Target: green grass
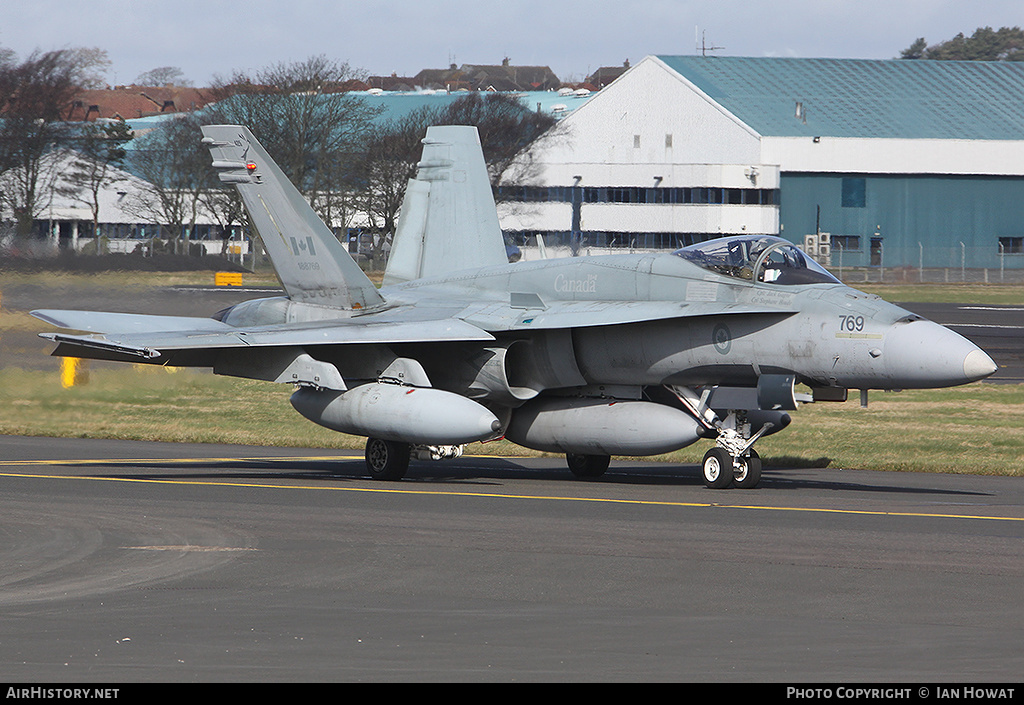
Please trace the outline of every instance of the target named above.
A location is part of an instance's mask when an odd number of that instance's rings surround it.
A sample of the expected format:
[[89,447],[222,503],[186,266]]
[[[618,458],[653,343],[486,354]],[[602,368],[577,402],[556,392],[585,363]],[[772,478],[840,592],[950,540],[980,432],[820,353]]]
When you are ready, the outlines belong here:
[[[0,371],[0,434],[205,443],[227,443],[295,447],[362,449],[366,439],[330,431],[305,420],[289,405],[291,386],[219,376],[203,371],[140,365],[134,366],[86,362],[86,381],[69,388],[62,387],[59,371],[45,372],[7,368]],[[531,452],[503,443],[474,444],[480,453],[505,455]]]
[[852,281],[848,285],[863,292],[875,294],[890,302],[949,303],[969,304],[1017,305],[1024,304],[1024,284],[928,284],[865,284]]
[[70,388],[62,388],[59,372],[43,372],[8,369],[0,371],[0,431],[6,434],[106,438],[184,442],[211,442],[344,448],[349,438],[312,425],[294,413],[288,402],[290,387],[217,376],[208,373],[183,369],[146,366],[119,366],[94,364],[86,371],[87,381]]
[[[7,369],[0,371],[0,433],[6,434],[331,448],[362,448],[364,439],[336,433],[307,422],[289,406],[289,386],[222,377],[199,371],[94,364],[87,383],[64,390],[57,373]],[[980,383],[951,389],[872,394],[868,409],[861,409],[858,400],[800,406],[789,428],[757,443],[767,467],[793,466],[1010,475],[1024,475],[1024,386]],[[505,442],[468,445],[468,454],[499,455],[542,455]],[[696,464],[711,442],[703,442],[657,459],[669,462]]]
[[1024,475],[1024,386],[977,383],[961,387],[937,390],[912,390],[896,393],[870,392],[868,408],[860,408],[859,397],[841,404],[825,403],[804,406],[792,414],[793,422],[785,431],[759,441],[758,450],[765,457],[788,457],[827,460],[830,467],[979,474]]

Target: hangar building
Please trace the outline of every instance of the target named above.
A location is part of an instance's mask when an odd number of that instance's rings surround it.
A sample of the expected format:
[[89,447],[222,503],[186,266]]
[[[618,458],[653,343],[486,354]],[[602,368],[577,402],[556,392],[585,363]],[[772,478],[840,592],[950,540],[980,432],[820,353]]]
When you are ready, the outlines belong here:
[[503,186],[502,227],[525,242],[539,232],[547,243],[581,247],[673,248],[728,234],[775,233],[804,246],[808,235],[817,236],[832,265],[900,267],[1024,267],[1024,63],[674,56],[649,56],[563,119],[554,135],[532,154],[531,175],[517,184]]

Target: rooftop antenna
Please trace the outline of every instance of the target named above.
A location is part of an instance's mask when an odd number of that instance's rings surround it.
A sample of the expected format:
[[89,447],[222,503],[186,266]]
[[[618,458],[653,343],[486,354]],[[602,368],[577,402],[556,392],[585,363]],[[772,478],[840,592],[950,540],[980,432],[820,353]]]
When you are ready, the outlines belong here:
[[[704,57],[706,57],[708,52],[725,49],[726,48],[712,45],[711,46],[707,45],[705,36],[706,32],[701,30],[696,50]],[[699,29],[695,27],[695,35]],[[695,36],[695,42],[698,38]]]

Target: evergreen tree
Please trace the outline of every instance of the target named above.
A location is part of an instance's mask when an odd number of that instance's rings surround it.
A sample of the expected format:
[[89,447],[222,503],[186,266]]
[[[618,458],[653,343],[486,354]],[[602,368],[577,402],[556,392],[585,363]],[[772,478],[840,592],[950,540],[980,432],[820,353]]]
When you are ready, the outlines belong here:
[[1004,27],[994,31],[990,26],[977,29],[969,38],[961,32],[951,39],[929,46],[924,38],[918,38],[906,49],[901,52],[900,59],[954,60],[977,61],[1017,61],[1024,60],[1024,31],[1019,27]]

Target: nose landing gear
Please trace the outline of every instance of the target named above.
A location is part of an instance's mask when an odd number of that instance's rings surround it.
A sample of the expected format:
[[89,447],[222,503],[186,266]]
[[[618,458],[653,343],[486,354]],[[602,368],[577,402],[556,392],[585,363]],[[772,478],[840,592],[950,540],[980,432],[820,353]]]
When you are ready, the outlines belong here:
[[756,451],[751,448],[743,455],[733,457],[725,448],[716,446],[708,451],[705,455],[702,462],[702,474],[706,487],[713,489],[724,489],[730,486],[741,489],[748,489],[756,487],[760,482],[762,464],[759,456]]
[[760,483],[762,464],[759,455],[753,448],[754,443],[775,425],[770,422],[763,423],[756,433],[750,434],[750,425],[742,411],[730,411],[718,430],[717,445],[705,454],[702,463],[702,474],[706,487],[714,489],[721,489],[732,487],[743,489],[755,488]]

